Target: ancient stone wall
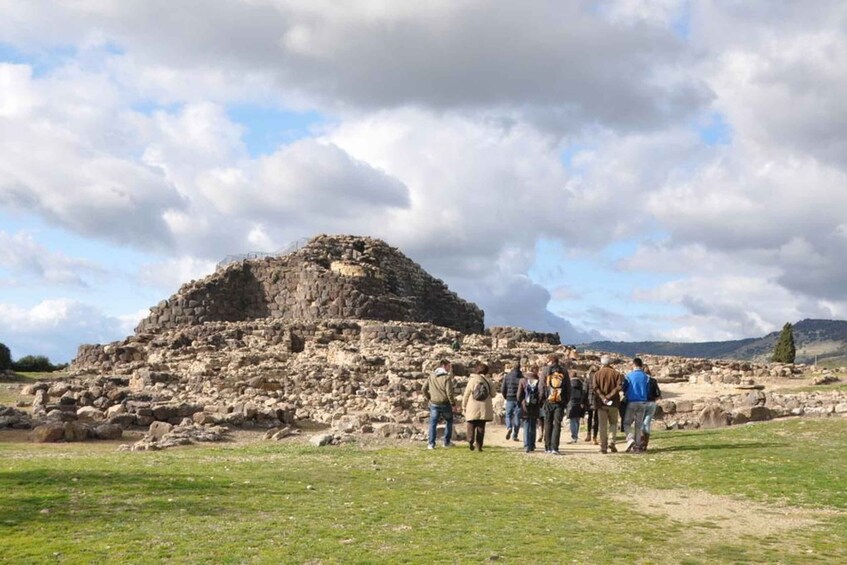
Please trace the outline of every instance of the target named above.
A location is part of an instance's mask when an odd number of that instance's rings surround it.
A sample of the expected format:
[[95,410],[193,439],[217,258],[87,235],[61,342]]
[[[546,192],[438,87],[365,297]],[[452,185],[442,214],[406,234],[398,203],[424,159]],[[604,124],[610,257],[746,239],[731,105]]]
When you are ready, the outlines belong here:
[[475,305],[461,299],[441,281],[431,276],[396,249],[379,240],[348,236],[319,236],[301,249],[287,256],[247,260],[230,265],[206,278],[183,286],[178,293],[151,309],[151,314],[138,325],[136,333],[154,333],[164,329],[216,321],[240,321],[265,318],[285,320],[364,319],[389,321],[426,322],[468,333],[483,332],[483,312]]

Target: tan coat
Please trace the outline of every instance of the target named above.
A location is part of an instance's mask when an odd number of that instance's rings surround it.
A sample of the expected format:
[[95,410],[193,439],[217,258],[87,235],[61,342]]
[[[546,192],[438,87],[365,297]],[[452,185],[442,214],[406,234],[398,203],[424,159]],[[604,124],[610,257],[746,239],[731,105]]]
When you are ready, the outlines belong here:
[[[492,421],[494,416],[492,397],[495,392],[494,384],[492,380],[486,376],[477,374],[472,374],[465,389],[462,403],[465,420],[470,421],[475,420]],[[481,401],[475,400],[472,395],[473,391],[480,382],[485,382],[489,388],[489,394],[487,400]]]

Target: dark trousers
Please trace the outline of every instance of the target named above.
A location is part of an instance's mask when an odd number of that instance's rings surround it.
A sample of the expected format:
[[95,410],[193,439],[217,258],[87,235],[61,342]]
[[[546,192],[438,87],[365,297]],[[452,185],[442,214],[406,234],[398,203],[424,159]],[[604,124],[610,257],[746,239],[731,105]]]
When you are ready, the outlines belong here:
[[482,420],[472,420],[467,422],[467,436],[469,444],[473,445],[475,443],[479,448],[483,448],[486,421]]
[[558,451],[559,449],[562,421],[564,416],[565,408],[565,404],[559,404],[547,403],[544,408],[545,412],[544,425],[544,442],[546,451]]
[[596,439],[598,436],[599,420],[596,409],[589,409],[587,412],[587,421],[586,419],[587,427],[587,437]]
[[626,432],[625,425],[624,426],[625,417],[627,406],[627,402],[622,400],[619,407],[619,415],[621,430],[622,432]]

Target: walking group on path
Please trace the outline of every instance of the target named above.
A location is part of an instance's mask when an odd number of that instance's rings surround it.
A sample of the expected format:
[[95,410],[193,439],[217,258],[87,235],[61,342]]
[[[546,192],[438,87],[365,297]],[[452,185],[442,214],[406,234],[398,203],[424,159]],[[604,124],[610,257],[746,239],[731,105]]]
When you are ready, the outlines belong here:
[[[619,418],[622,430],[626,435],[626,452],[642,452],[647,450],[657,401],[662,396],[657,382],[639,357],[632,360],[632,370],[624,376],[612,367],[609,356],[601,357],[599,369],[595,366],[583,377],[571,372],[557,354],[551,354],[543,367],[531,364],[523,371],[520,362],[508,368],[498,390],[505,400],[506,439],[518,442],[523,428],[523,447],[527,453],[536,451],[537,430],[541,429],[545,453],[558,455],[564,419],[568,420],[571,445],[578,442],[581,420],[585,417],[587,430],[584,441],[599,444],[600,453],[617,452],[617,435]],[[424,384],[422,392],[429,402],[430,414],[428,448],[435,449],[437,425],[441,419],[445,422],[443,446],[452,446],[454,414],[463,414],[467,425],[467,438],[469,449],[483,451],[486,423],[494,419],[495,384],[485,363],[479,362],[474,366],[460,403],[456,402],[451,362],[443,360]]]

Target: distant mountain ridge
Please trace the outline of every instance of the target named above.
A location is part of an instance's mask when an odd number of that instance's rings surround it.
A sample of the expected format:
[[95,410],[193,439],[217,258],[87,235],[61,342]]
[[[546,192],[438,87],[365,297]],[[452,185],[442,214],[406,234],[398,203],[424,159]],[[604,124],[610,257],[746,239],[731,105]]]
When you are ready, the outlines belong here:
[[[760,338],[754,338],[726,341],[685,343],[656,341],[628,342],[598,341],[584,345],[588,349],[606,351],[628,356],[640,354],[650,354],[686,357],[732,359],[759,361],[769,361],[778,337],[778,330]],[[797,353],[796,363],[807,363],[832,358],[847,357],[847,320],[805,319],[794,324],[794,336]]]

